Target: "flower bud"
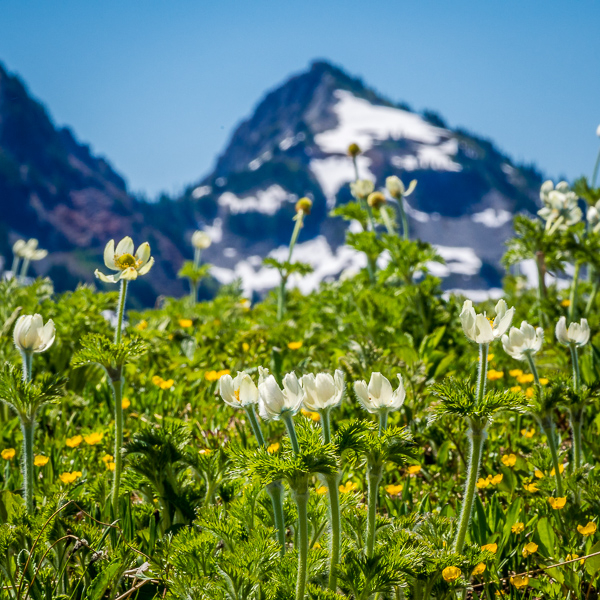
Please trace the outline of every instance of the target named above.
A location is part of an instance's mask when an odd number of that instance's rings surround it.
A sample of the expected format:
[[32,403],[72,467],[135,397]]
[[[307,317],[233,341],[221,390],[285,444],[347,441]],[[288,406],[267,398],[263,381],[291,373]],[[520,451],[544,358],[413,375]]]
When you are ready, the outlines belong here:
[[389,380],[380,373],[374,372],[371,376],[368,386],[365,381],[355,381],[354,388],[357,397],[364,409],[371,413],[376,413],[382,410],[394,411],[399,409],[403,405],[405,398],[405,390],[402,378],[400,374],[398,374],[399,383],[398,388],[394,391]]
[[357,199],[366,199],[374,190],[374,183],[370,180],[358,180],[350,184],[351,190],[352,195]]
[[586,345],[588,343],[590,335],[590,329],[587,321],[585,318],[581,319],[580,323],[574,322],[570,323],[568,329],[566,325],[566,319],[563,315],[558,321],[555,330],[556,339],[563,345],[573,345],[579,347]]
[[200,250],[207,249],[211,245],[212,241],[209,235],[203,231],[198,230],[193,233],[191,241],[193,247]]
[[33,352],[38,353],[46,350],[53,344],[55,337],[55,326],[51,319],[44,325],[41,315],[37,314],[33,315],[23,315],[17,320],[13,334],[15,344],[17,348],[24,352]]
[[368,195],[367,201],[368,205],[372,208],[378,209],[386,203],[386,199],[383,193],[376,191]]
[[391,196],[397,200],[401,199],[405,192],[405,187],[401,180],[396,176],[391,176],[386,178],[386,186],[387,190]]
[[259,414],[263,420],[279,420],[284,412],[290,412],[293,416],[299,410],[305,397],[305,393],[298,379],[294,373],[288,373],[283,379],[283,389],[281,389],[272,375],[270,375],[259,384]]
[[12,250],[13,250],[13,254],[17,256],[22,256],[22,254],[26,246],[26,242],[22,239],[18,239],[14,244]]
[[348,155],[354,158],[361,154],[361,150],[357,143],[353,143],[349,145],[348,150]]
[[301,211],[306,215],[310,214],[313,202],[307,197],[303,197],[298,200],[295,206],[296,213],[299,213]]

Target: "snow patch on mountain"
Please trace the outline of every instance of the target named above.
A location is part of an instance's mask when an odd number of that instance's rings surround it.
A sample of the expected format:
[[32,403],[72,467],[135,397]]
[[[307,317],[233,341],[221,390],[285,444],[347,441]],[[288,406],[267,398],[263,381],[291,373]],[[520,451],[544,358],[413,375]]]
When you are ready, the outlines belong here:
[[496,210],[493,208],[488,208],[483,211],[476,213],[471,216],[471,220],[476,223],[480,223],[487,227],[494,228],[502,227],[503,225],[512,220],[513,216],[511,212],[502,209]]
[[432,275],[443,278],[449,276],[451,273],[472,276],[478,274],[482,266],[482,262],[471,247],[454,247],[435,245],[434,246],[440,256],[445,260],[445,264],[432,262],[427,265],[429,270]]
[[[314,159],[310,161],[310,168],[317,180],[327,200],[327,205],[331,210],[335,205],[336,199],[336,195],[342,186],[354,180],[355,176],[354,168],[352,162],[345,156],[339,156],[335,155],[322,159]],[[359,156],[357,159],[357,166],[361,177],[375,180],[375,177],[369,169],[372,160],[367,157]]]
[[241,198],[230,192],[225,192],[219,197],[218,202],[219,206],[228,209],[231,214],[235,214],[251,212],[257,212],[270,215],[276,214],[285,202],[296,202],[297,196],[290,194],[279,185],[275,184],[270,186],[265,190],[259,190],[254,195]]

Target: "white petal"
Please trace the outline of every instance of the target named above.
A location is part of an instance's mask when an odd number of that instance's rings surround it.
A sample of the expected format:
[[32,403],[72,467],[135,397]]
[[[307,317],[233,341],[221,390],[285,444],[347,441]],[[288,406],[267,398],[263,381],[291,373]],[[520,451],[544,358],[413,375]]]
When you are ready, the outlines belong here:
[[222,376],[219,380],[219,386],[220,394],[223,400],[229,405],[235,408],[240,408],[240,403],[235,396],[234,392],[234,388],[233,381],[230,375],[227,374]]
[[95,277],[106,283],[115,283],[119,280],[118,275],[116,281],[115,279],[115,275],[111,275],[107,276],[105,275],[97,269],[96,269],[94,273]]
[[115,264],[115,247],[114,240],[111,239],[105,246],[104,255],[104,260],[105,264],[108,269],[117,271],[120,270]]
[[151,252],[150,246],[148,242],[144,242],[144,243],[140,245],[135,255],[135,257],[140,263],[138,270],[147,263],[150,258]]
[[128,268],[121,271],[119,279],[129,280],[133,280],[137,279],[138,275],[138,271],[133,267],[128,267]]
[[354,390],[357,397],[362,406],[368,411],[372,413],[377,412],[377,408],[374,407],[370,400],[367,386],[364,380],[354,382]]
[[490,343],[494,340],[494,335],[493,331],[492,326],[489,321],[484,315],[479,314],[476,316],[474,330],[475,328],[475,335],[473,339],[479,344]]
[[[495,319],[493,328],[494,338],[498,338],[506,332],[510,326],[514,315],[515,310],[513,306],[508,310],[502,310],[500,320]],[[503,300],[500,301],[504,303],[504,308],[506,305]]]
[[239,395],[240,401],[242,406],[247,406],[252,405],[258,403],[258,389],[248,374],[244,374],[239,390]]
[[128,236],[121,240],[118,244],[114,253],[118,256],[125,254],[129,254],[133,255],[134,251],[134,245],[132,239]]
[[566,323],[566,317],[562,316],[557,323],[555,329],[555,334],[557,339],[561,344],[565,345],[569,345],[569,340],[567,332]]
[[151,257],[149,261],[144,265],[138,269],[138,274],[140,275],[144,275],[148,273],[152,267],[154,263],[154,257]]

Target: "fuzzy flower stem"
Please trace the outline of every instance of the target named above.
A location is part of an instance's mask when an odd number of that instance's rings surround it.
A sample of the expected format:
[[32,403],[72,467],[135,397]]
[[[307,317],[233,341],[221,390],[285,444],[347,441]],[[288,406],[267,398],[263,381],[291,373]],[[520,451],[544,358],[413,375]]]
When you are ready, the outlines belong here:
[[599,289],[600,280],[595,276],[593,285],[592,290],[589,297],[586,305],[584,317],[585,315],[586,319],[589,315],[594,305],[595,300]]
[[[266,486],[267,493],[271,499],[273,508],[274,518],[278,541],[281,547],[280,552],[282,557],[285,553],[285,522],[283,508],[283,487],[280,481],[275,481]],[[263,434],[252,406],[246,406],[244,408],[250,422],[254,434],[260,446],[265,447],[266,445]]]
[[395,235],[396,233],[389,214],[386,207],[382,206],[380,209],[380,213],[387,231],[389,235]]
[[295,430],[292,413],[286,410],[282,414],[281,416],[287,429],[292,447],[293,450],[296,455],[300,452],[297,436]]
[[470,433],[471,451],[463,502],[456,539],[454,545],[454,551],[459,554],[462,553],[471,516],[477,479],[478,478],[484,439],[485,427],[477,423],[471,422]]
[[408,221],[404,205],[404,201],[401,197],[398,202],[401,217],[403,232],[403,239],[407,241],[409,240],[409,228]]
[[26,258],[24,258],[22,265],[20,276],[22,280],[25,278],[29,267],[30,259]]
[[489,343],[483,343],[479,345],[479,364],[478,369],[477,392],[477,403],[480,404],[485,394],[486,388],[487,370]]
[[582,426],[583,408],[575,407],[569,409],[573,442],[573,450],[574,468],[577,469],[581,467],[582,459]]
[[383,473],[381,464],[378,460],[377,462],[369,462],[368,467],[368,505],[367,528],[367,558],[373,557],[376,533],[376,524],[377,504],[379,488]]
[[33,353],[29,351],[21,350],[22,362],[22,369],[23,373],[22,377],[24,382],[31,381],[32,377],[32,365]]
[[115,467],[114,472],[112,492],[111,491],[113,512],[115,519],[118,515],[118,505],[122,467],[123,424],[122,394],[123,378],[120,377],[115,380],[111,380],[115,413],[115,430],[114,453]]
[[579,393],[581,386],[580,370],[579,365],[578,354],[576,346],[574,344],[570,344],[570,349],[572,361],[574,389],[576,393]]
[[31,514],[33,511],[33,497],[34,475],[34,450],[33,446],[35,422],[22,420],[21,427],[23,438],[23,465],[24,497],[27,510]]
[[[297,240],[300,230],[303,227],[304,211],[299,210],[295,218],[295,226],[290,241],[288,257],[288,262],[291,262],[293,250]],[[277,319],[282,320],[285,309],[285,289],[288,276],[281,272],[281,279],[278,297],[278,302]]]
[[195,248],[194,251],[194,265],[197,269],[200,265],[201,261],[201,252],[202,252],[200,248]]
[[581,267],[581,263],[576,263],[570,293],[570,302],[568,312],[568,319],[571,323],[575,320],[576,314],[576,307],[578,292],[578,285],[579,275]]
[[388,410],[384,408],[381,408],[379,414],[379,424],[378,435],[381,436],[383,432],[387,427],[388,414]]
[[114,341],[117,346],[121,343],[122,331],[122,326],[127,293],[128,281],[122,278],[120,284],[119,305],[118,303],[117,321],[115,329],[115,336]]
[[252,405],[248,405],[244,407],[244,408],[254,434],[256,438],[259,446],[265,447],[265,440]]
[[298,560],[298,566],[296,592],[296,600],[305,600],[305,592],[307,572],[307,566],[309,540],[308,529],[308,519],[307,508],[309,496],[308,490],[305,491],[294,491],[293,494],[295,502],[297,506],[298,518],[298,535],[299,539]]
[[546,435],[554,469],[556,482],[556,489],[558,496],[563,496],[562,476],[560,472],[560,466],[556,438],[554,423],[550,414],[545,414],[538,417],[539,424],[544,434]]
[[[337,590],[337,566],[339,562],[341,538],[341,520],[339,496],[338,474],[333,474],[326,477],[328,491],[330,514],[331,536],[330,561],[329,580],[329,589],[333,591]],[[328,408],[319,411],[321,418],[321,424],[323,440],[326,444],[331,443],[330,420],[330,409]]]
[[17,273],[19,265],[20,260],[19,256],[15,255],[13,259],[11,269],[12,276],[16,281],[17,277]]

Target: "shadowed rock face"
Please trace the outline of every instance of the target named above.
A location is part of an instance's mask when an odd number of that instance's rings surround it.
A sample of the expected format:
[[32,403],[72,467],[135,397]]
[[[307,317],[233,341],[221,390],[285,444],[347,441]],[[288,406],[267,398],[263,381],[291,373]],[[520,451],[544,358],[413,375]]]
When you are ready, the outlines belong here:
[[479,288],[497,284],[504,240],[511,234],[511,215],[520,210],[534,211],[541,179],[534,169],[516,166],[490,143],[465,132],[449,130],[436,114],[420,115],[380,97],[359,80],[321,60],[265,96],[249,119],[239,125],[211,174],[188,189],[181,198],[149,204],[130,196],[123,178],[103,159],[93,156],[88,147],[77,142],[69,129],[57,130],[41,105],[30,98],[23,84],[0,67],[0,195],[3,211],[0,252],[10,259],[10,245],[19,237],[37,237],[51,255],[33,267],[39,273],[54,276],[58,289],[72,287],[79,281],[91,281],[107,239],[130,235],[136,243],[149,240],[157,260],[154,269],[130,288],[138,303],[151,304],[159,294],[182,295],[186,287],[175,276],[183,260],[190,255],[189,236],[199,226],[207,228],[215,242],[205,253],[205,259],[215,264],[214,276],[223,283],[242,276],[247,293],[262,293],[276,282],[274,275],[259,266],[263,257],[289,242],[296,198],[310,195],[315,203],[300,236],[296,259],[310,261],[317,270],[310,284],[362,266],[360,258],[342,247],[346,224],[327,215],[333,206],[350,200],[348,183],[355,175],[346,151],[349,142],[357,142],[364,151],[357,161],[361,177],[371,177],[380,188],[388,175],[399,175],[406,184],[415,177],[420,182],[408,202],[412,233],[443,247],[449,265],[440,275],[447,277],[447,287]]

